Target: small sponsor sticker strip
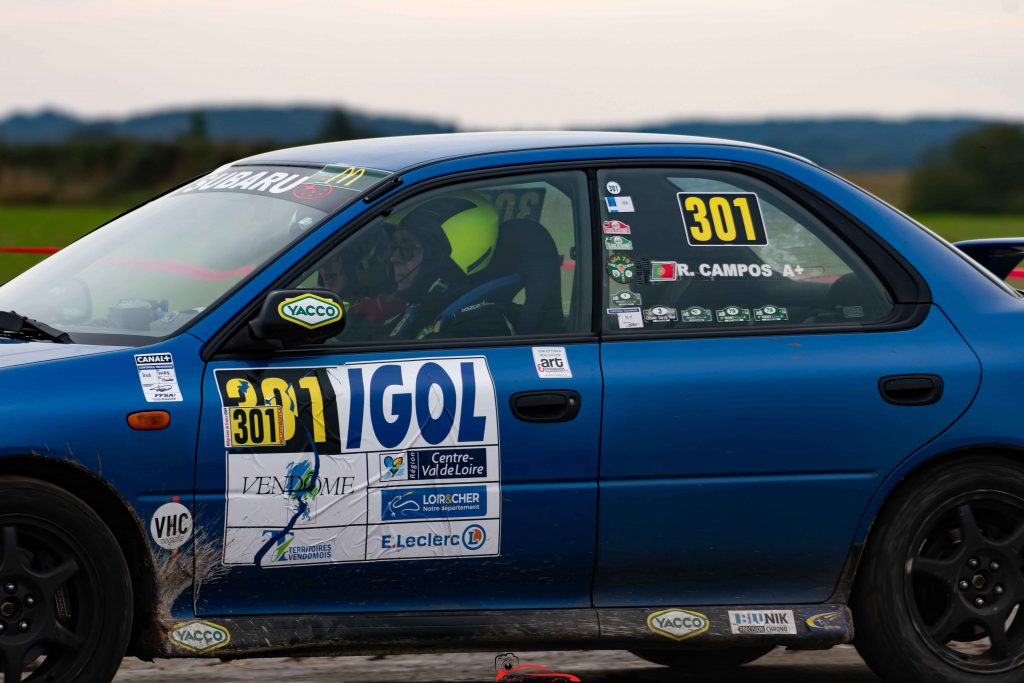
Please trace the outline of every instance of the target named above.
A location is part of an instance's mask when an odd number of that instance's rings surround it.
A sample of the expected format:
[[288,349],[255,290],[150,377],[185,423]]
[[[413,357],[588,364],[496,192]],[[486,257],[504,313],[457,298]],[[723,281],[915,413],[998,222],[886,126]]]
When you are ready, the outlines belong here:
[[[260,426],[271,438],[245,440],[228,436],[224,564],[270,568],[347,562],[498,555],[500,550],[501,495],[496,393],[485,357],[474,356],[352,363],[340,366],[305,368],[254,368],[217,370],[216,377],[226,415],[247,416],[249,432]],[[564,347],[537,347],[540,359],[565,360],[563,369],[550,362],[551,371],[570,373]],[[285,415],[283,444],[273,424],[280,409]]]
[[629,251],[633,250],[633,243],[630,239],[621,235],[611,235],[605,237],[604,240],[605,247],[607,251]]
[[781,634],[796,635],[796,627],[793,610],[729,610],[728,614],[731,632],[740,635],[777,635]]
[[610,306],[614,308],[633,307],[638,307],[642,305],[642,298],[641,294],[627,290],[623,290],[615,293],[610,296]]
[[154,512],[151,518],[149,527],[152,538],[159,547],[169,550],[177,549],[191,538],[193,529],[193,521],[191,513],[187,507],[177,502],[170,502],[162,505]]
[[755,322],[771,322],[788,321],[788,309],[772,305],[766,305],[759,308],[754,309],[753,313]]
[[603,222],[603,233],[607,235],[627,235],[631,234],[631,226],[625,223],[617,220],[609,220]]
[[605,198],[606,207],[609,213],[630,213],[634,212],[634,207],[632,199],[630,196],[610,196]]
[[674,322],[678,321],[678,314],[677,309],[663,306],[654,306],[643,310],[644,320],[648,322]]
[[191,652],[201,654],[213,651],[227,645],[231,639],[230,632],[225,628],[209,621],[193,620],[176,625],[169,630],[168,635],[169,639],[172,644]]
[[572,373],[565,347],[532,347],[533,358],[538,377],[543,378],[572,378]]
[[616,316],[619,329],[630,329],[641,328],[644,326],[642,313],[640,307],[627,307],[625,308],[612,308],[606,309],[607,314]]
[[647,618],[647,624],[650,631],[677,641],[681,641],[701,635],[709,629],[710,621],[706,615],[698,612],[674,608],[658,611],[650,614]]
[[179,402],[184,400],[177,381],[172,353],[151,353],[149,354],[138,354],[134,356],[141,387],[147,402]]
[[750,310],[734,306],[728,306],[724,308],[716,310],[716,322],[723,323],[750,322],[751,318]]

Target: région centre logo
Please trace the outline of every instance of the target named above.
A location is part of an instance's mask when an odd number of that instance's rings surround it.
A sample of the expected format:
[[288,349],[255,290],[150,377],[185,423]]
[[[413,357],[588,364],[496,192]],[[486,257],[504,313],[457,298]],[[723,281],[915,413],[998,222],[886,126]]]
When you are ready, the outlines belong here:
[[308,329],[315,329],[329,324],[341,319],[343,314],[341,307],[328,299],[314,294],[306,294],[286,299],[279,304],[278,313],[284,319],[297,324]]

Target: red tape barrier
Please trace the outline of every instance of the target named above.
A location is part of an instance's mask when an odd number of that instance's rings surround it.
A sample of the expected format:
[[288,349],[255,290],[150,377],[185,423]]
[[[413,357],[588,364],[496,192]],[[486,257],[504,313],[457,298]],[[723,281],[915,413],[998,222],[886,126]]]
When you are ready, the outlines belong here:
[[13,253],[49,254],[56,253],[60,249],[56,247],[0,247],[0,252]]

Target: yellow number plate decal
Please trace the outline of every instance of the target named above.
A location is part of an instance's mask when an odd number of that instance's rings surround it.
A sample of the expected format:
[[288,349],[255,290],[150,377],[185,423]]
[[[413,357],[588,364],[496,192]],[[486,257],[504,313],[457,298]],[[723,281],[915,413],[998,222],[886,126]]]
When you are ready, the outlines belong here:
[[768,238],[757,195],[753,193],[677,193],[688,243],[692,246],[763,246],[768,244]]
[[225,443],[226,447],[281,446],[285,444],[285,433],[283,409],[281,405],[266,405],[262,406],[237,406],[224,408],[225,431],[226,435]]

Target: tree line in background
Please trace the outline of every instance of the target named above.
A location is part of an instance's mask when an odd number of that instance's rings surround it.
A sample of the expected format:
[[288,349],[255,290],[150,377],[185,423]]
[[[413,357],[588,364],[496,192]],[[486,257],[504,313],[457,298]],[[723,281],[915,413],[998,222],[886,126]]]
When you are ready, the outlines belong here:
[[[198,110],[190,115],[188,129],[173,140],[156,141],[119,137],[103,126],[84,127],[68,141],[56,143],[20,144],[0,143],[0,202],[8,204],[133,204],[231,161],[284,146],[281,141],[269,138],[244,141],[211,139],[205,114]],[[927,151],[912,170],[900,173],[907,191],[881,193],[911,212],[1024,213],[1024,126],[1009,124],[986,124],[958,135],[949,144]],[[303,142],[311,143],[369,137],[377,134],[365,125],[357,125],[349,113],[337,107],[322,119],[323,125]]]
[[[114,137],[102,129],[86,129],[72,139],[62,143],[17,145],[0,143],[0,203],[16,204],[134,204],[229,162],[280,147],[276,140],[220,141],[210,139],[202,112],[194,112],[190,117],[189,129],[176,139],[165,142]],[[337,109],[327,117],[322,129],[311,135],[306,144],[374,136],[373,132],[356,126],[345,111]]]
[[911,175],[908,189],[907,206],[912,211],[945,211],[971,213],[991,213],[1024,214],[1024,127],[1010,124],[991,124],[959,136],[947,147],[927,153]]

